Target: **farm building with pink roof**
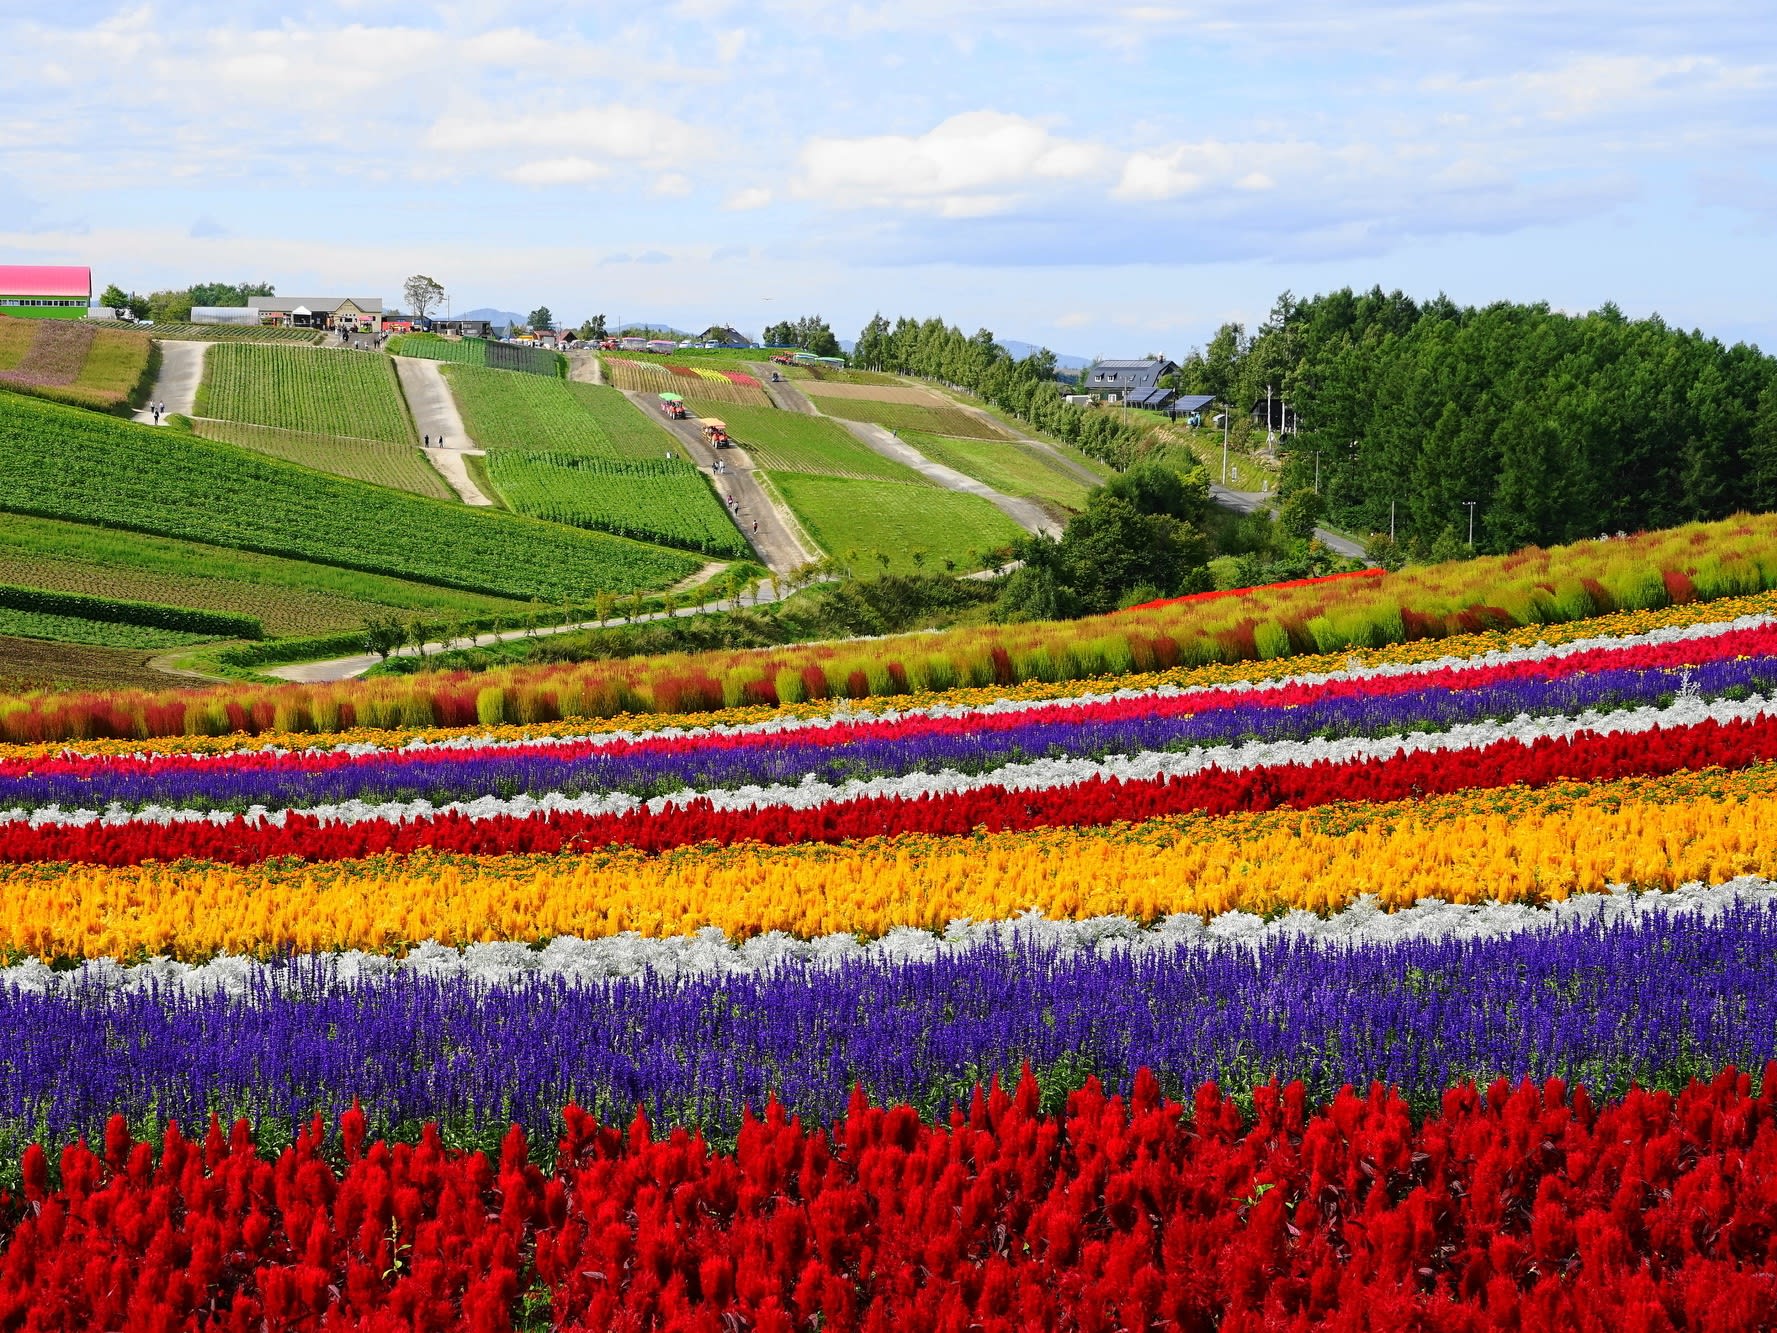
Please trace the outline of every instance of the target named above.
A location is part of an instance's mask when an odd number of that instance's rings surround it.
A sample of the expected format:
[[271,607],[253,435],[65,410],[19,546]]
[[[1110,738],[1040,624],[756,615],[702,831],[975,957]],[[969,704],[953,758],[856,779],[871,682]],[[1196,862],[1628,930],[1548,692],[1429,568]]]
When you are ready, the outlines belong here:
[[91,301],[92,281],[90,268],[69,266],[0,265],[0,315],[73,318],[84,318]]

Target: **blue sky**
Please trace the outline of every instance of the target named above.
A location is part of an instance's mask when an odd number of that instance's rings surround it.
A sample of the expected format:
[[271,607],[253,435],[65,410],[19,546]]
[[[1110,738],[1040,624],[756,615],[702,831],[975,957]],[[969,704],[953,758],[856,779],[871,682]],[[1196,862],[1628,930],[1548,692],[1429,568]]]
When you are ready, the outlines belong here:
[[526,5],[340,2],[127,4],[69,1],[0,10],[10,76],[0,88],[0,262],[90,262],[97,280],[143,291],[201,280],[265,279],[286,293],[397,294],[406,274],[425,271],[445,283],[454,304],[742,326],[819,311],[847,338],[873,313],[931,315],[1081,355],[1182,354],[1226,319],[1261,320],[1277,294],[1376,284],[1471,302],[1538,299],[1577,312],[1613,299],[1627,311],[1777,348],[1777,23],[1756,3],[1278,3],[1262,0],[1104,4],[767,0]]

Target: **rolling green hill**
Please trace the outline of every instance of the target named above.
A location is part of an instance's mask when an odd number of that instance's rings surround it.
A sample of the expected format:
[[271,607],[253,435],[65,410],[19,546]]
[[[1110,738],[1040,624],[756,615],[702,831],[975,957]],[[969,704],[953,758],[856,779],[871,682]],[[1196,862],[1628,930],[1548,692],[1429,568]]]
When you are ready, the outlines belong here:
[[259,343],[219,343],[209,348],[195,415],[321,436],[347,437],[417,445],[417,437],[391,362],[384,356],[345,349],[330,349]]
[[[551,601],[665,586],[696,571],[701,562],[691,555],[498,512],[479,511],[331,476],[168,429],[157,429],[22,398],[8,398],[0,412],[0,509],[209,543],[521,599],[539,597]],[[371,364],[387,363],[363,353],[341,353]]]

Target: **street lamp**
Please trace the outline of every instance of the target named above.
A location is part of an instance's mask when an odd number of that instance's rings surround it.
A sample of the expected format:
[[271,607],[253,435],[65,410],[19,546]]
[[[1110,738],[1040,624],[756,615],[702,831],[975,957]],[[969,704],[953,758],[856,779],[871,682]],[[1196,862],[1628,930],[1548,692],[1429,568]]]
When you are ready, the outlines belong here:
[[1469,514],[1468,545],[1472,551],[1474,547],[1474,520],[1476,501],[1471,500],[1462,502],[1468,507]]

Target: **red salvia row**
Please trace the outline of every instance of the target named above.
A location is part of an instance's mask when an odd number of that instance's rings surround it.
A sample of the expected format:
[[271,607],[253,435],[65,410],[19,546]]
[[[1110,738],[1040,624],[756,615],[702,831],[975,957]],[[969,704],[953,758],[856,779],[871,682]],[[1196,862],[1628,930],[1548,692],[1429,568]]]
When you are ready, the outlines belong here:
[[1378,1088],[1310,1110],[1300,1086],[1258,1088],[1250,1118],[1206,1084],[1187,1116],[1144,1070],[1127,1102],[1088,1084],[1058,1117],[1039,1114],[1035,1081],[983,1095],[936,1127],[906,1108],[870,1108],[859,1094],[833,1131],[809,1130],[774,1107],[744,1122],[732,1154],[681,1131],[660,1141],[640,1114],[625,1134],[569,1106],[552,1176],[529,1164],[520,1131],[509,1132],[499,1161],[444,1150],[429,1128],[418,1145],[364,1145],[363,1117],[348,1112],[338,1165],[323,1155],[318,1124],[273,1163],[256,1155],[244,1124],[197,1145],[169,1130],[158,1158],[114,1121],[100,1157],[79,1144],[62,1152],[60,1188],[52,1188],[42,1150],[26,1151],[23,1198],[5,1200],[0,1328],[505,1330],[520,1313],[566,1329],[799,1330],[1227,1330],[1700,1330],[1765,1328],[1777,1321],[1777,1067],[1757,1099],[1734,1070],[1678,1094],[1635,1092],[1602,1108],[1558,1083],[1455,1090],[1417,1127],[1402,1100]]
[[1594,782],[1712,767],[1739,768],[1777,758],[1777,717],[1629,733],[1499,741],[1483,747],[1401,754],[1382,759],[1285,765],[1140,781],[1095,778],[1075,785],[1026,791],[990,786],[959,793],[915,797],[875,796],[803,809],[782,806],[720,811],[703,799],[662,810],[593,815],[568,812],[473,819],[456,812],[419,819],[329,823],[299,812],[287,813],[282,824],[246,820],[31,826],[20,821],[0,826],[0,862],[78,862],[108,865],[191,859],[242,865],[277,857],[330,861],[430,850],[471,855],[551,853],[620,845],[652,852],[699,844],[839,842],[906,833],[949,835],[1136,821],[1195,811],[1217,814],[1287,807],[1305,808],[1342,801],[1393,801],[1464,790],[1573,781]]
[[[858,721],[800,728],[792,734],[797,745],[834,745],[877,739],[915,740],[923,737],[1017,730],[1036,720],[1106,723],[1160,716],[1193,716],[1231,707],[1281,709],[1338,699],[1381,698],[1438,689],[1469,690],[1531,680],[1553,680],[1595,671],[1669,669],[1746,658],[1777,657],[1777,625],[1762,626],[1668,643],[1627,645],[1533,660],[1444,667],[1437,670],[1305,683],[1284,683],[1263,690],[1203,690],[1188,694],[1072,701],[1035,708],[958,716],[917,714],[887,721]],[[417,770],[458,761],[465,752],[454,748],[365,754],[342,751],[293,754],[261,751],[217,755],[121,756],[64,755],[0,761],[0,779],[31,774],[96,775],[104,771],[148,766],[165,771],[332,771],[399,764]],[[585,755],[711,753],[782,745],[784,733],[757,732],[563,741],[499,747],[499,753],[516,757],[536,752],[569,759]]]
[[1327,575],[1282,581],[1270,584],[1232,589],[1215,590],[1147,602],[1124,608],[1125,612],[1142,611],[1172,606],[1185,605],[1310,586],[1353,579],[1382,577],[1387,571],[1379,567],[1340,572]]

